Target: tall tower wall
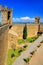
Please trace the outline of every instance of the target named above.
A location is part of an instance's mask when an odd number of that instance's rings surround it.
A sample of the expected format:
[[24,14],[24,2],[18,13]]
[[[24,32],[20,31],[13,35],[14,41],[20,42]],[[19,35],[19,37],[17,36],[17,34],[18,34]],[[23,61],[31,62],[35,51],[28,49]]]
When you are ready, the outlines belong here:
[[2,22],[1,20],[2,24],[0,27],[0,65],[7,65],[7,58],[8,46],[8,34],[9,26],[13,25],[11,24],[12,22],[12,10],[7,8],[8,7],[0,7],[0,11],[2,16]]
[[8,24],[6,25],[4,25],[0,27],[0,65],[7,65],[7,58],[8,46],[8,33],[9,27],[8,29]]

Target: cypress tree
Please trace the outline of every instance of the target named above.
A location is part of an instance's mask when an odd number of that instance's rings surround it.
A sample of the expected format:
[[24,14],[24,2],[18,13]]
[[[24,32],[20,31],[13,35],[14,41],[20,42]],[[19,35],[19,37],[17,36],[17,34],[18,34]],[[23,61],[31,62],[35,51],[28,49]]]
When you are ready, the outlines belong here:
[[26,39],[27,37],[27,25],[25,24],[23,31],[23,39]]

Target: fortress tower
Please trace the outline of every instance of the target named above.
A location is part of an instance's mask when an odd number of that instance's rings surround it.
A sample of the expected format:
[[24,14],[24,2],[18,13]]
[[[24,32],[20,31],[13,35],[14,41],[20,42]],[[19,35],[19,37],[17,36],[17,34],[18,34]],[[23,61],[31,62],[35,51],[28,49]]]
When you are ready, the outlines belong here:
[[35,17],[35,22],[38,26],[38,34],[40,31],[40,17]]
[[4,7],[0,6],[0,11],[2,19],[2,24],[8,23],[8,24],[12,25],[12,10],[7,8],[6,6]]
[[35,23],[39,24],[40,22],[40,17],[35,17]]
[[0,28],[0,65],[7,65],[7,58],[8,46],[8,36],[9,26],[13,25],[12,24],[12,10],[7,8],[8,7],[4,7],[0,6],[0,23],[1,21]]

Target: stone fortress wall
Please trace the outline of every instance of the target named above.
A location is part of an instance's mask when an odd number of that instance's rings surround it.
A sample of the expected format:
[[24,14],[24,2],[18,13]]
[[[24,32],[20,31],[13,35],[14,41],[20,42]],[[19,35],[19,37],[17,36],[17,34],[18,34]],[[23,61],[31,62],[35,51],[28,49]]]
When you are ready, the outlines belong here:
[[7,58],[8,46],[8,33],[9,27],[8,29],[8,24],[1,26],[0,29],[0,65],[7,65],[6,62],[7,62]]
[[[27,24],[27,37],[32,37],[36,35],[37,35],[38,29],[38,24]],[[12,28],[18,35],[18,37],[22,39],[24,26],[26,24],[14,24],[12,27]]]
[[[27,25],[27,37],[32,37],[36,35],[37,35],[38,32],[42,32],[43,34],[43,24],[40,24],[40,18],[38,17],[35,18],[35,23],[33,24],[26,24]],[[18,34],[19,38],[22,38],[23,34],[24,25],[26,25],[24,24],[13,24],[12,29],[13,30]]]
[[0,65],[7,65],[7,59],[8,47],[8,36],[9,26],[11,25],[12,21],[12,15],[10,14],[12,14],[11,10],[5,7],[0,6],[0,11],[2,18],[2,22],[1,20],[2,24],[0,24]]
[[[38,32],[43,32],[43,24],[40,24],[40,29],[38,31],[38,28],[39,24],[27,24],[27,37],[32,37],[36,35],[37,35]],[[22,40],[24,26],[26,24],[15,24],[12,26],[12,30],[13,30],[18,34],[19,38],[21,38]]]
[[[23,39],[23,29],[24,29],[25,24],[13,24],[12,27],[9,31],[11,30],[11,33],[9,33],[9,48],[11,48],[11,46],[14,43],[15,44],[19,43],[17,42],[18,39]],[[34,24],[26,24],[27,25],[27,39],[28,37],[33,37],[36,36],[38,32],[43,32],[43,24],[40,24],[40,18],[38,17],[35,18],[35,23]],[[13,32],[12,32],[13,31]],[[14,33],[14,34],[13,33]],[[16,34],[15,33],[16,33]],[[14,35],[15,34],[15,35]]]

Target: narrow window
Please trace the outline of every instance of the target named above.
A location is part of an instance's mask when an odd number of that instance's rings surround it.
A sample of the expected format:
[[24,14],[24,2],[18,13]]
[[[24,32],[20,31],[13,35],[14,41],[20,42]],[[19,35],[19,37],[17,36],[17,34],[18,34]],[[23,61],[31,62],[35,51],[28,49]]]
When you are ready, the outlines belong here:
[[8,21],[10,18],[10,11],[8,11]]

